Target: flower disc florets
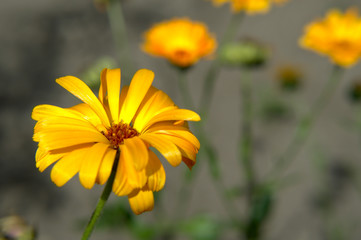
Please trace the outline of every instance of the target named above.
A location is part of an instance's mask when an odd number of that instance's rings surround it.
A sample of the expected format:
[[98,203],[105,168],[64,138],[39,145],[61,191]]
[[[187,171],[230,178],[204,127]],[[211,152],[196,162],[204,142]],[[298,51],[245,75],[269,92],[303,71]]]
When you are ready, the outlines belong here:
[[121,122],[117,124],[112,124],[111,129],[110,127],[106,133],[103,133],[105,136],[110,142],[114,149],[117,149],[119,145],[123,144],[124,143],[124,139],[131,138],[139,135],[139,133],[133,128],[127,124]]

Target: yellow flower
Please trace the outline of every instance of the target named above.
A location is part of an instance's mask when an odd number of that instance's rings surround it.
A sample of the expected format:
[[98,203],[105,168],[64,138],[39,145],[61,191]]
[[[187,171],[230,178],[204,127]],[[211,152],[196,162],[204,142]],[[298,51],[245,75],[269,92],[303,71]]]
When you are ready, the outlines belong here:
[[150,147],[157,149],[167,160],[173,166],[177,166],[183,161],[190,169],[195,163],[197,154],[200,144],[196,137],[190,132],[186,121],[199,121],[200,117],[193,111],[178,108],[165,93],[151,86],[155,74],[151,70],[142,69],[136,72],[129,87],[125,85],[120,92],[121,82],[121,69],[104,69],[101,74],[101,84],[98,99],[86,84],[76,77],[68,76],[57,79],[57,83],[84,102],[70,108],[62,108],[50,105],[40,105],[33,108],[32,118],[37,121],[35,126],[33,140],[39,143],[36,155],[36,165],[41,172],[51,165],[56,162],[51,171],[51,179],[59,187],[64,185],[78,172],[81,184],[88,189],[92,188],[95,183],[104,184],[109,178],[116,156],[119,156],[113,188],[113,192],[120,196],[127,195],[131,207],[134,213],[139,214],[143,212],[152,210],[154,204],[153,191],[158,191],[163,188],[166,176],[162,165],[155,153],[151,151]]
[[193,22],[186,18],[174,19],[169,21],[165,21],[154,25],[151,29],[144,33],[145,40],[142,46],[142,49],[149,54],[156,56],[165,58],[175,65],[183,68],[191,66],[201,58],[209,55],[216,49],[216,40],[208,31],[206,26],[199,22]]
[[230,2],[232,11],[235,12],[245,11],[247,13],[252,14],[262,12],[267,12],[269,9],[271,4],[274,3],[279,4],[285,2],[289,0],[212,0],[215,5],[218,6],[223,4],[227,2]]
[[300,43],[303,47],[310,49],[322,54],[329,56],[333,62],[343,67],[347,67],[355,63],[361,55],[361,20],[356,9],[353,8],[348,10],[343,14],[337,10],[331,10],[324,19],[313,22],[307,26],[304,36],[301,38]]

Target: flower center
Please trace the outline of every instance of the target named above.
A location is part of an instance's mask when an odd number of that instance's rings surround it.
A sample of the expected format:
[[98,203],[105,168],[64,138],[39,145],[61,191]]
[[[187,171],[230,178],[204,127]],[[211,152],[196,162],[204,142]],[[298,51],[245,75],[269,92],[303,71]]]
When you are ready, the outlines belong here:
[[108,129],[107,133],[104,133],[103,131],[104,136],[109,140],[114,149],[117,149],[119,145],[123,144],[124,143],[124,139],[131,138],[139,135],[139,133],[133,128],[127,124],[121,123],[117,123],[119,124],[114,124]]

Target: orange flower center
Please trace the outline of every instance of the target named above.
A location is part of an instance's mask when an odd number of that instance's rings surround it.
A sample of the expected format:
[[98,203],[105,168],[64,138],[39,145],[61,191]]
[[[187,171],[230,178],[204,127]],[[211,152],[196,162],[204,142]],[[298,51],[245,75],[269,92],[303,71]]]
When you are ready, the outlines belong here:
[[107,133],[104,133],[103,131],[104,136],[109,140],[114,149],[117,149],[119,145],[120,145],[124,143],[124,139],[131,138],[139,135],[139,133],[133,128],[127,124],[121,123],[117,123],[119,124],[113,124],[111,128],[108,129]]

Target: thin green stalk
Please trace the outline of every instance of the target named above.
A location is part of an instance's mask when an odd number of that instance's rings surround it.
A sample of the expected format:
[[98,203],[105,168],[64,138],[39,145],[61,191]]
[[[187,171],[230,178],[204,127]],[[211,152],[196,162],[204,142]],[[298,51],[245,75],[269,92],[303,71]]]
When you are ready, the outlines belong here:
[[[220,69],[221,69],[221,65],[217,57],[212,63],[206,75],[203,88],[200,105],[200,113],[203,119],[206,119],[207,115],[209,111],[211,100],[214,90],[215,85],[215,81],[219,75]],[[225,32],[223,39],[220,43],[218,49],[222,49],[223,46],[234,39],[244,16],[243,11],[237,14],[233,14]]]
[[248,197],[249,203],[252,201],[254,189],[256,183],[254,171],[252,161],[252,149],[253,151],[252,141],[252,84],[249,70],[245,69],[245,73],[241,79],[241,98],[242,102],[241,117],[241,130],[240,153],[240,159],[242,163],[244,172],[246,177]]
[[288,167],[293,161],[302,148],[307,139],[311,132],[311,130],[316,121],[317,117],[318,117],[333,95],[338,86],[344,70],[338,66],[334,66],[331,76],[329,80],[321,93],[316,101],[312,106],[309,113],[304,116],[299,123],[296,130],[295,134],[293,138],[288,145],[284,153],[278,158],[270,175],[270,178],[280,176],[284,169]]
[[88,240],[101,213],[104,207],[104,206],[107,201],[112,190],[112,188],[115,176],[118,163],[119,156],[119,152],[117,152],[111,174],[101,195],[100,199],[99,199],[96,207],[83,233],[82,240]]
[[[109,22],[117,52],[119,62],[123,69],[128,70],[124,73],[127,75],[133,74],[133,66],[132,62],[129,58],[130,54],[129,53],[129,49],[127,37],[126,25],[124,19],[122,8],[120,0],[109,0],[107,11],[108,15]],[[124,79],[129,79],[128,77]]]
[[194,106],[192,98],[187,84],[187,69],[180,69],[179,67],[178,72],[179,77],[178,82],[180,91],[182,99],[185,104],[187,108],[194,109]]
[[[179,194],[177,206],[176,211],[176,216],[180,217],[181,216],[185,213],[188,202],[191,197],[192,190],[190,186],[191,181],[192,182],[193,178],[190,177],[188,172],[186,172],[183,180]],[[192,99],[187,83],[187,68],[183,69],[184,68],[177,68],[178,72],[178,82],[181,96],[186,108],[193,109],[194,109],[194,107]]]
[[[216,190],[219,192],[225,207],[228,212],[234,221],[236,221],[234,217],[235,213],[233,203],[227,194],[221,177],[220,170],[218,165],[219,161],[216,155],[216,153],[212,145],[208,140],[206,133],[204,129],[204,121],[201,121],[195,125],[198,138],[201,143],[201,147],[200,154],[205,154],[210,162],[211,175],[215,185]],[[190,184],[194,178],[189,177],[189,174],[186,174],[180,191],[180,197],[178,198],[177,211],[177,216],[181,216],[185,211],[185,207],[187,206],[187,202],[190,198],[191,190]],[[179,86],[180,90],[183,100],[188,108],[194,109],[193,101],[192,101],[189,89],[186,84],[186,79],[187,69],[179,69]]]

